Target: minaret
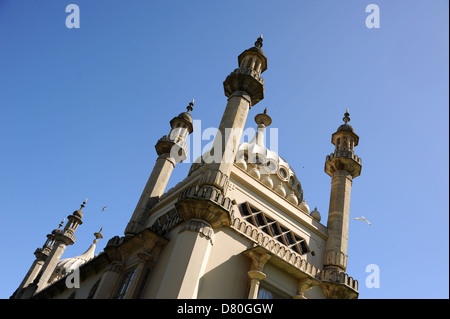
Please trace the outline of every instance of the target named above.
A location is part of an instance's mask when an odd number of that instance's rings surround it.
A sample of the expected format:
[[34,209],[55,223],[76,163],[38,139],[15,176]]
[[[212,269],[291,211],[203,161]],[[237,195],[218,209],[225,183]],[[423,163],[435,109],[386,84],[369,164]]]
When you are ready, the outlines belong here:
[[54,237],[55,232],[59,230],[63,226],[64,220],[60,223],[58,228],[53,230],[50,234],[47,234],[47,240],[41,248],[37,248],[34,254],[36,258],[25,277],[19,287],[11,297],[13,299],[20,299],[24,288],[26,288],[29,284],[33,282],[41,270],[51,251],[55,240],[55,235]]
[[183,191],[175,204],[179,216],[184,221],[174,242],[166,271],[161,281],[157,298],[180,298],[189,299],[197,297],[198,288],[206,267],[215,236],[215,230],[230,223],[231,200],[225,196],[229,177],[250,107],[258,103],[264,96],[264,80],[259,76],[267,69],[267,60],[262,50],[262,35],[255,43],[254,47],[244,51],[238,58],[239,68],[235,69],[224,81],[224,90],[228,100],[221,122],[210,153],[203,157],[196,174],[200,174],[198,183]]
[[264,98],[264,79],[260,76],[267,68],[267,60],[261,48],[263,44],[262,34],[254,44],[254,46],[241,53],[238,58],[239,67],[229,74],[223,83],[225,95],[229,99],[220,123],[218,132],[213,143],[211,152],[214,154],[209,154],[212,158],[207,165],[210,174],[203,174],[199,186],[205,185],[212,187],[221,192],[226,192],[226,187],[228,183],[228,178],[235,159],[237,150],[250,108],[255,105]]
[[335,152],[326,157],[325,171],[331,178],[331,189],[327,227],[329,236],[327,240],[324,264],[324,269],[335,269],[340,272],[345,272],[347,265],[347,250],[349,219],[351,189],[353,179],[360,175],[362,164],[361,158],[354,154],[354,147],[358,145],[359,137],[348,123],[350,121],[349,114],[347,109],[343,119],[345,124],[341,125],[333,135],[331,141],[335,146]]
[[193,131],[192,117],[190,113],[193,109],[194,103],[193,99],[187,107],[187,112],[184,112],[173,118],[170,122],[171,130],[168,136],[166,135],[159,139],[155,146],[158,156],[157,160],[132,216],[125,230],[125,235],[130,235],[137,234],[145,228],[148,217],[148,211],[158,202],[159,198],[164,192],[176,163],[182,162],[187,156],[188,150],[186,144],[186,139]]
[[44,288],[48,285],[48,281],[61,257],[65,250],[68,245],[73,245],[76,240],[74,234],[78,226],[82,224],[82,218],[83,216],[82,209],[86,206],[87,198],[82,204],[79,210],[74,211],[73,213],[67,217],[68,220],[63,230],[59,229],[59,228],[52,233],[54,237],[53,240],[53,244],[50,252],[39,274],[34,281],[32,285],[37,285],[35,291],[38,291]]

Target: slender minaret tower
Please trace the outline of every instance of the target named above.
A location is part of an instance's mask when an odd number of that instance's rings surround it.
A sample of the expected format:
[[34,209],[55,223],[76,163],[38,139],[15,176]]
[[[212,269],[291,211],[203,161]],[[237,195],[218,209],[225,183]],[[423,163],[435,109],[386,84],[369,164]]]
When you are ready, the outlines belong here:
[[55,240],[55,233],[63,226],[64,220],[60,223],[58,228],[53,230],[50,234],[47,234],[47,240],[41,248],[37,248],[34,254],[36,258],[22,282],[18,288],[15,292],[11,297],[13,299],[20,299],[22,295],[23,291],[29,284],[33,282],[41,270],[51,251]]
[[159,139],[155,146],[158,156],[157,160],[132,216],[125,230],[125,234],[130,236],[138,233],[143,230],[146,226],[149,215],[148,211],[158,202],[159,198],[164,192],[176,163],[180,163],[187,157],[188,151],[186,144],[186,139],[193,131],[192,117],[189,113],[193,110],[194,100],[192,100],[187,107],[187,112],[184,112],[173,118],[170,122],[171,130],[168,136],[166,135]]
[[331,141],[335,146],[335,152],[326,157],[325,171],[331,178],[331,190],[327,225],[328,231],[328,238],[326,244],[326,248],[324,264],[324,269],[334,269],[340,272],[345,272],[347,265],[347,249],[349,222],[350,202],[351,189],[353,179],[360,175],[362,164],[361,158],[354,154],[354,147],[358,145],[359,137],[348,123],[350,121],[348,108],[342,120],[346,123],[341,125],[333,135]]
[[[39,291],[48,285],[48,281],[65,250],[68,245],[74,245],[76,238],[74,234],[78,226],[82,224],[82,220],[83,214],[82,209],[86,206],[87,198],[82,204],[79,210],[77,210],[67,217],[68,220],[63,230],[58,229],[53,232],[53,244],[50,252],[40,272],[35,279],[32,285],[35,285],[35,289],[32,293]],[[32,296],[24,296],[28,298]]]
[[264,79],[260,76],[267,68],[267,60],[261,48],[263,44],[262,34],[256,41],[254,46],[241,53],[238,58],[239,67],[228,75],[223,84],[226,97],[228,97],[228,101],[220,123],[218,132],[215,138],[211,152],[213,154],[207,154],[213,158],[207,164],[209,173],[202,176],[199,186],[205,185],[212,187],[221,192],[226,192],[229,175],[234,162],[237,150],[246,121],[249,110],[251,106],[255,105],[264,98]]
[[231,200],[225,196],[227,189],[228,181],[250,107],[258,103],[264,96],[264,81],[260,76],[267,67],[267,60],[262,50],[262,36],[255,41],[255,46],[245,51],[238,57],[239,67],[227,76],[223,84],[228,101],[211,150],[202,160],[197,167],[199,172],[191,171],[190,174],[200,174],[198,183],[183,191],[175,204],[178,214],[184,221],[177,236],[174,240],[174,245],[168,262],[168,266],[160,284],[157,298],[196,298],[200,281],[205,270],[214,240],[216,229],[230,224]]

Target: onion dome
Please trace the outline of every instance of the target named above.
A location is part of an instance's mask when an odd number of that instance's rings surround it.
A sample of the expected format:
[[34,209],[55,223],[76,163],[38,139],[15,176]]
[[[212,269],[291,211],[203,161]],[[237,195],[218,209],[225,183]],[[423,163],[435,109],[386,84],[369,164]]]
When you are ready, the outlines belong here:
[[189,133],[189,134],[193,132],[193,121],[192,117],[190,113],[193,109],[194,103],[194,99],[193,99],[186,108],[187,108],[187,111],[181,113],[170,121],[170,125],[173,127],[171,128],[175,127],[176,123],[180,121],[185,123],[187,126]]
[[308,205],[304,199],[300,204],[299,207],[299,209],[306,213],[307,214],[309,214],[310,210],[309,206]]
[[87,201],[87,198],[82,204],[79,210],[74,211],[72,215],[73,215],[80,218],[80,220],[83,216],[82,210],[85,206]]
[[99,238],[103,238],[102,233],[101,235],[102,227],[99,232],[94,234],[95,238],[93,242],[87,250],[82,254],[78,256],[69,258],[63,259],[58,262],[52,275],[49,281],[50,283],[55,281],[77,269],[90,260],[95,257],[95,251],[97,242]]
[[315,207],[313,211],[310,214],[310,216],[318,221],[322,220],[321,219],[321,216],[319,212],[317,211],[317,207]]
[[[272,120],[267,113],[267,107],[264,112],[255,116],[255,121],[258,126],[257,132],[251,141],[243,143],[238,147],[236,158],[236,165],[247,172],[252,177],[259,180],[267,187],[296,206],[303,201],[303,193],[300,182],[295,172],[285,159],[275,152],[267,149],[264,142],[265,138],[264,136],[265,128],[271,124]],[[258,175],[255,171],[259,171]]]

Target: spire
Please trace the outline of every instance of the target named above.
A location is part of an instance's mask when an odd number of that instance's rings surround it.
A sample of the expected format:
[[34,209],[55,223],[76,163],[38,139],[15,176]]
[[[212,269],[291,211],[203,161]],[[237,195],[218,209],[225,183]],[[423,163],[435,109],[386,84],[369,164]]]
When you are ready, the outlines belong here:
[[192,99],[192,100],[187,107],[187,111],[189,112],[193,110],[194,103],[194,99]]
[[65,221],[65,218],[63,218],[63,219],[59,225],[57,229],[58,230],[61,228]]
[[99,241],[97,240],[103,238],[102,234],[101,234],[103,227],[101,227],[101,230],[100,228],[99,232],[94,233],[94,235],[96,239],[94,239],[93,244],[95,244]]
[[73,215],[78,217],[81,218],[83,217],[83,213],[82,210],[85,206],[87,202],[87,197],[81,205],[80,209],[74,212]]
[[346,125],[350,120],[349,116],[349,114],[350,116],[349,111],[347,107],[346,112],[344,115],[343,121],[345,122]]
[[266,107],[263,113],[257,114],[255,117],[255,121],[257,125],[258,123],[258,128],[263,127],[267,127],[271,125],[272,121],[271,117],[268,115],[267,114],[267,107]]
[[194,99],[192,99],[192,100],[187,107],[187,111],[188,113],[193,110],[194,103]]
[[255,46],[256,47],[260,49],[263,45],[263,35],[261,34],[259,38],[258,38],[254,44]]

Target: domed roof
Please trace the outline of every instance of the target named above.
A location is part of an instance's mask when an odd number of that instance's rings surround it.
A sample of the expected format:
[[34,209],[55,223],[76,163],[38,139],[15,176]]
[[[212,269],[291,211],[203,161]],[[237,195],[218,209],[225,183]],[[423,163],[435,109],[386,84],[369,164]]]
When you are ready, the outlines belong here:
[[318,221],[322,220],[321,219],[321,216],[318,210],[317,211],[317,207],[315,207],[313,211],[310,214],[310,216],[317,220]]
[[238,148],[236,156],[236,164],[243,169],[247,171],[250,175],[259,180],[265,185],[296,206],[302,203],[303,199],[303,193],[300,182],[294,170],[285,159],[275,152],[268,149],[264,144],[264,133],[266,125],[270,125],[271,121],[270,117],[266,114],[268,110],[264,110],[264,114],[256,114],[255,121],[258,125],[258,130],[253,139],[249,142],[242,143]]
[[178,115],[178,118],[185,120],[190,123],[192,123],[193,120],[192,117],[189,112],[183,112]]
[[50,283],[53,282],[77,269],[90,260],[95,257],[96,244],[99,238],[103,238],[101,233],[102,229],[100,231],[94,234],[96,238],[87,250],[82,254],[78,256],[63,259],[58,262],[49,281]]
[[354,130],[352,126],[346,123],[342,125],[336,130],[339,132],[341,131],[352,132],[354,133]]

